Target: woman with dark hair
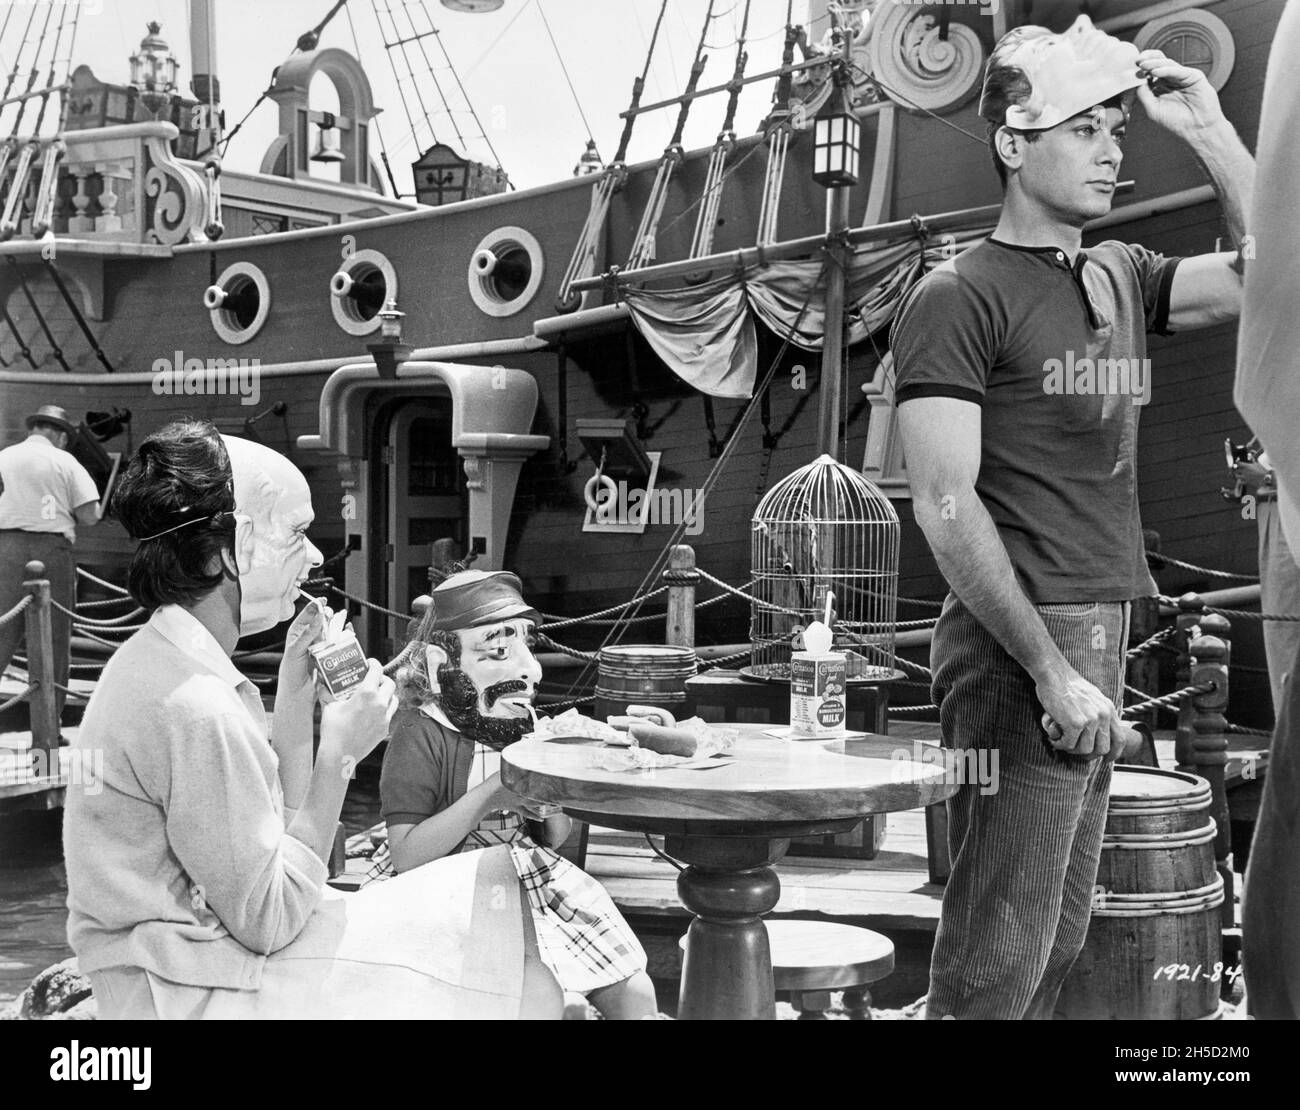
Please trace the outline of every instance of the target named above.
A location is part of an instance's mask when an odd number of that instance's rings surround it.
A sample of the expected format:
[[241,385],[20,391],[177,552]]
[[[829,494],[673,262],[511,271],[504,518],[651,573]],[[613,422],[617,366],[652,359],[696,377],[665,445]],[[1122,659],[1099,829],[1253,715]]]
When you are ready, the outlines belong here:
[[392,683],[372,659],[364,682],[344,699],[324,703],[314,763],[312,722],[317,694],[307,648],[323,634],[329,611],[313,600],[287,631],[270,739],[258,690],[229,659],[240,637],[263,632],[294,616],[299,587],[322,557],[305,535],[313,517],[307,481],[291,463],[262,445],[221,437],[210,424],[183,420],[144,441],[120,482],[113,506],[138,546],[129,573],[130,591],[153,615],[111,658],[87,708],[76,746],[102,751],[104,772],[97,793],[68,791],[64,830],[69,893],[69,938],[105,1017],[544,1016],[560,1013],[559,989],[526,949],[522,906],[497,895],[512,871],[501,853],[475,866],[428,866],[376,889],[346,898],[325,889],[327,860],[351,771],[384,737],[395,706]]

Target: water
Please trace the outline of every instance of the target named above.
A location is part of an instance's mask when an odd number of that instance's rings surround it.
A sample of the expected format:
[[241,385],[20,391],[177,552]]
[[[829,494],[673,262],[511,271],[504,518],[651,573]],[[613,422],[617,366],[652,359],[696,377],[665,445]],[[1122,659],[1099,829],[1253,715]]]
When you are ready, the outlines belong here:
[[66,875],[61,852],[61,809],[40,813],[20,813],[0,818],[0,1010],[19,996],[37,972],[72,955],[66,940]]
[[[62,809],[39,813],[21,813],[0,817],[0,1011],[14,1001],[40,971],[73,955],[66,939],[66,911],[67,884],[61,844]],[[378,766],[367,763],[360,768],[343,807],[342,819],[349,836],[367,828],[379,821]]]

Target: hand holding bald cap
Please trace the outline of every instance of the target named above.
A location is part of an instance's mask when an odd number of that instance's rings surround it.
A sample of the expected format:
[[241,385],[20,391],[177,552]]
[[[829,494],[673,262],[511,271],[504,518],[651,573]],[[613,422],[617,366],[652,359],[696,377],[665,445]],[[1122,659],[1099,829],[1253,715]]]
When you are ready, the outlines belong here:
[[1082,112],[1143,85],[1146,79],[1138,69],[1138,48],[1097,29],[1086,15],[1080,15],[1067,31],[1054,35],[1034,25],[1013,29],[997,44],[986,69],[986,78],[995,69],[1016,68],[1023,72],[1033,91],[1021,104],[1008,106],[1003,124],[1017,130],[1047,130]]

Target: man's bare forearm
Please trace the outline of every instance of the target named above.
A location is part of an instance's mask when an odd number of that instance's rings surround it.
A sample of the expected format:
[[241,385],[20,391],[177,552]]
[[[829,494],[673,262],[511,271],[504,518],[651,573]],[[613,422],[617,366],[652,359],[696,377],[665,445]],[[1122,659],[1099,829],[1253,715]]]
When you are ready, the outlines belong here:
[[1241,245],[1247,234],[1247,221],[1253,194],[1255,174],[1255,161],[1229,122],[1223,118],[1219,123],[1206,128],[1188,139],[1189,143],[1208,173],[1220,202],[1233,243]]
[[1070,667],[1019,584],[993,520],[972,489],[963,494],[916,498],[914,511],[940,568],[957,597],[1037,683]]
[[340,813],[351,776],[352,762],[333,744],[322,738],[315,767],[311,770],[305,794],[288,828],[288,833],[312,849],[323,861],[328,862],[333,845]]
[[282,688],[277,693],[273,714],[271,732],[272,747],[278,758],[280,779],[286,808],[297,810],[306,796],[312,776],[312,748],[315,701],[311,694],[301,695],[291,694]]

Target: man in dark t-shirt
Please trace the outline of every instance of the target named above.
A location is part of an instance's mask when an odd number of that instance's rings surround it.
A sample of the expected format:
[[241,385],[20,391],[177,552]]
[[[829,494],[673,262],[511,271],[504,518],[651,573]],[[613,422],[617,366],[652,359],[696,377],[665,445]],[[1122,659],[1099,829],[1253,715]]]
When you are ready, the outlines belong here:
[[1111,208],[1133,89],[1150,119],[1185,139],[1209,169],[1237,243],[1254,167],[1203,74],[1100,32],[1082,15],[1065,34],[1024,26],[1006,35],[989,58],[981,107],[1005,196],[999,224],[990,240],[938,268],[908,294],[892,336],[898,412],[917,518],[952,589],[934,632],[932,664],[945,746],[991,750],[999,765],[999,789],[990,795],[966,784],[949,804],[952,866],[933,955],[927,1011],[930,1018],[1052,1017],[1060,987],[1085,940],[1108,797],[1111,762],[1126,735],[1119,714],[1130,601],[1154,591],[1142,551],[1135,464],[1138,419],[1153,387],[1144,334],[1204,326],[1234,318],[1240,306],[1240,272],[1233,252],[1178,260],[1113,241],[1082,250],[1082,229]]

